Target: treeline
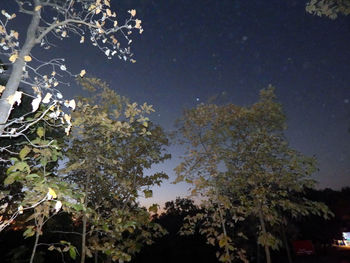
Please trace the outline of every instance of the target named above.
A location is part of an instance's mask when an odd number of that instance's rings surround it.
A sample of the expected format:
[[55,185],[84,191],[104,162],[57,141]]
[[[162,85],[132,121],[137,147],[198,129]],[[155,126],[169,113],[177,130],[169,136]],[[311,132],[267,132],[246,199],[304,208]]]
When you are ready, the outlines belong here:
[[[171,263],[180,262],[197,262],[210,263],[219,262],[215,255],[217,248],[207,244],[207,240],[197,231],[192,235],[182,235],[181,231],[186,217],[195,215],[201,211],[201,207],[195,204],[191,199],[179,198],[166,203],[162,213],[153,217],[153,221],[160,225],[167,231],[166,235],[155,240],[153,244],[145,246],[135,256],[131,263],[150,262],[154,263],[167,262]],[[292,248],[292,240],[311,240],[315,247],[317,255],[322,256],[329,253],[328,249],[333,239],[341,238],[342,231],[350,230],[350,205],[347,201],[350,197],[350,188],[344,188],[339,191],[330,189],[318,190],[307,189],[306,195],[312,200],[326,203],[334,214],[332,218],[328,220],[313,215],[297,220],[290,220],[286,229],[287,243],[291,250],[293,262],[296,258]],[[0,234],[0,246],[2,258],[1,262],[26,262],[24,258],[29,257],[33,243],[32,239],[23,239],[22,235],[23,231],[20,226],[13,226],[12,228]],[[74,233],[80,233],[82,226],[82,221],[75,221],[66,213],[60,213],[47,223],[44,230],[46,234],[42,238],[42,244],[51,244],[60,240],[69,240],[79,248],[79,237]],[[44,246],[39,246],[35,262],[62,262],[62,255],[57,251],[50,251]],[[264,257],[256,243],[256,239],[247,239],[241,245],[247,249],[250,262],[263,262]],[[272,258],[277,262],[288,262],[286,248],[284,247],[280,251],[272,254]],[[252,227],[250,223],[246,222],[239,227],[248,229]],[[71,259],[65,258],[65,262],[76,262]],[[97,262],[101,262],[102,255],[98,255]],[[94,257],[85,262],[96,262]]]

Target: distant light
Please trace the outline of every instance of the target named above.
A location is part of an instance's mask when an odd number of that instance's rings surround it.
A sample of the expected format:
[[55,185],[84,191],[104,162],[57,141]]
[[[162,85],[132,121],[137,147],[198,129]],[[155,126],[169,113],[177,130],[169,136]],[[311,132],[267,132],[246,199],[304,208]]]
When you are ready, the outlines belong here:
[[345,104],[349,103],[349,99],[344,99],[344,103],[347,103]]
[[349,241],[350,241],[350,232],[342,232],[343,239]]
[[196,101],[198,102],[200,100],[197,96]]

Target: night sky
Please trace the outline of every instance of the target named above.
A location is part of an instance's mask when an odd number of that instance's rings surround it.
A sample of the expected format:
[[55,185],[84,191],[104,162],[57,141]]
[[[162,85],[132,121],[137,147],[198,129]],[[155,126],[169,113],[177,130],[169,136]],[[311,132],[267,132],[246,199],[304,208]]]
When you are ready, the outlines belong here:
[[[182,110],[216,97],[216,102],[248,105],[258,100],[259,90],[271,84],[275,86],[278,99],[282,103],[288,119],[287,137],[292,147],[308,155],[315,155],[319,163],[319,171],[314,177],[319,183],[318,188],[330,187],[336,189],[350,185],[350,16],[331,20],[325,17],[320,18],[306,13],[305,8],[306,1],[276,0],[265,1],[257,0],[147,0],[115,1],[112,1],[119,15],[133,8],[137,10],[137,17],[141,19],[144,30],[143,34],[133,38],[132,50],[138,63],[132,64],[117,60],[107,60],[103,54],[87,43],[82,46],[78,39],[63,41],[41,56],[65,57],[70,68],[78,73],[83,67],[90,73],[105,80],[120,94],[140,103],[147,102],[154,105],[157,111],[151,119],[163,126],[167,132],[173,131],[174,120],[181,115]],[[172,146],[168,149],[173,156],[172,160],[158,166],[153,170],[162,169],[172,178],[160,188],[155,189],[155,201],[163,202],[187,194],[186,190],[189,186],[169,184],[174,178],[173,168],[179,163],[178,157],[182,151],[179,146]],[[62,89],[65,97],[71,97],[82,93],[75,85]],[[10,9],[12,0],[1,0],[0,7]],[[18,18],[15,24],[20,25],[25,20]]]

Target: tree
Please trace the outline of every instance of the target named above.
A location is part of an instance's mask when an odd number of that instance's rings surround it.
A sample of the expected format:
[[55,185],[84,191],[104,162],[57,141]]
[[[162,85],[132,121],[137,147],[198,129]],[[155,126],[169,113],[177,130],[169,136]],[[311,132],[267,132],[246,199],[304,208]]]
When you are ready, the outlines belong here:
[[348,0],[310,0],[306,5],[306,11],[311,14],[319,16],[325,16],[331,19],[336,19],[340,13],[345,16],[346,16],[350,14],[350,1]]
[[[58,134],[60,133],[60,126],[47,116],[45,116],[42,121],[35,124],[28,132],[27,139],[19,138],[12,139],[14,144],[6,147],[6,151],[3,155],[4,159],[0,168],[2,172],[1,181],[1,191],[0,200],[2,205],[6,207],[1,213],[0,226],[0,231],[13,222],[15,218],[26,210],[33,209],[37,206],[50,199],[48,194],[50,189],[57,189],[62,185],[54,172],[58,165],[58,161],[61,157]],[[40,115],[48,109],[41,107],[36,114]],[[20,114],[23,109],[20,107],[13,113]],[[8,144],[4,139],[0,144]],[[51,125],[56,128],[50,128]],[[23,107],[27,104],[24,103]]]
[[[235,238],[228,229],[233,229],[235,224],[250,217],[256,218],[258,222],[257,231],[258,243],[265,248],[266,263],[271,263],[270,249],[279,249],[280,241],[273,230],[284,223],[284,215],[290,215],[295,218],[313,213],[327,217],[329,213],[327,208],[324,204],[308,200],[303,195],[304,189],[313,187],[315,182],[309,177],[316,170],[315,159],[303,155],[290,147],[283,133],[286,128],[285,119],[281,105],[277,103],[273,87],[260,91],[260,101],[248,107],[243,107],[230,104],[221,106],[200,104],[195,109],[187,110],[181,120],[180,132],[183,137],[182,143],[188,143],[188,152],[183,161],[176,169],[179,181],[184,180],[194,185],[192,194],[201,194],[207,201],[213,223],[203,231],[208,237],[217,239],[220,247],[224,248],[225,252],[220,259],[225,262],[232,262],[231,252],[235,252],[234,245]],[[201,217],[192,220],[195,224]],[[244,232],[236,235],[244,237]],[[238,256],[243,260],[242,254]],[[221,232],[217,231],[221,226]]]
[[[61,147],[64,132],[59,122],[52,119],[48,116],[44,115],[43,119],[36,123],[30,128],[25,136],[27,138],[19,137],[12,139],[3,139],[0,143],[6,146],[6,151],[2,156],[3,160],[0,164],[1,177],[0,178],[0,201],[1,205],[0,214],[0,232],[11,224],[16,223],[20,227],[26,229],[23,234],[25,238],[35,236],[35,239],[30,262],[33,262],[39,239],[43,234],[43,228],[46,222],[60,211],[63,203],[68,207],[72,205],[70,200],[79,198],[79,193],[73,193],[70,186],[57,175],[58,161],[62,158]],[[31,101],[25,97],[19,107],[16,107],[12,114],[16,117],[27,111],[31,106]],[[44,106],[41,106],[34,115],[40,115],[47,110]],[[62,244],[62,247],[68,247],[67,244]]]
[[[42,61],[35,56],[33,49],[37,46],[44,49],[52,48],[54,42],[76,35],[81,43],[88,40],[109,58],[116,56],[120,59],[134,61],[130,48],[131,40],[130,35],[135,28],[142,34],[141,20],[135,18],[136,10],[129,10],[130,16],[124,23],[119,25],[117,19],[109,0],[32,0],[26,1],[14,0],[18,7],[18,13],[9,14],[5,9],[1,11],[4,18],[0,20],[1,56],[6,57],[11,65],[11,70],[5,87],[0,85],[0,138],[11,138],[21,136],[27,132],[29,128],[44,116],[29,119],[28,116],[33,116],[39,107],[40,103],[46,104],[53,112],[49,115],[53,118],[65,121],[64,113],[59,106],[64,105],[74,109],[75,101],[64,101],[62,94],[58,91],[57,87],[64,84],[62,80],[62,73],[71,74],[67,69],[63,58],[54,58],[48,61]],[[29,15],[31,20],[28,26],[24,42],[20,44],[19,33],[11,27],[10,23],[18,15]],[[13,107],[20,104],[22,95],[32,97],[32,110],[17,118],[10,118]],[[20,84],[29,89],[25,92],[17,90]],[[69,133],[70,126],[68,122],[66,132]],[[85,75],[85,70],[81,70],[80,76]],[[4,73],[4,69],[0,66],[0,73]]]
[[[67,140],[67,148],[66,155],[68,159],[67,168],[63,171],[68,174],[65,179],[68,182],[74,182],[78,187],[76,191],[83,193],[84,197],[76,203],[81,207],[82,233],[81,263],[85,261],[85,255],[101,252],[108,255],[114,260],[127,261],[131,259],[131,255],[139,250],[142,243],[150,243],[152,237],[162,233],[158,225],[151,222],[149,213],[137,203],[137,199],[142,192],[146,198],[152,196],[152,192],[149,188],[155,184],[160,184],[162,180],[167,178],[167,174],[161,173],[147,175],[144,169],[150,169],[152,165],[167,160],[171,156],[164,153],[164,148],[168,143],[166,136],[160,127],[150,122],[148,116],[153,110],[152,105],[132,103],[115,93],[103,82],[94,78],[84,78],[79,81],[82,86],[94,94],[94,96],[80,99],[76,110],[73,115],[74,119],[71,139]],[[157,206],[153,206],[150,210],[154,210]]]

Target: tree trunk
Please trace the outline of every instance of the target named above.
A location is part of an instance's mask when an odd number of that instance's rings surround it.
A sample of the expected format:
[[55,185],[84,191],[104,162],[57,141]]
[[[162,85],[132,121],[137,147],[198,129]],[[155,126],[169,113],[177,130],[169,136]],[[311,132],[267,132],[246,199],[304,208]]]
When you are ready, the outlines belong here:
[[[259,209],[259,218],[261,229],[264,235],[266,235],[266,233],[267,233],[265,224],[262,212],[261,213],[261,209]],[[265,253],[266,257],[266,263],[271,263],[271,259],[269,247],[267,244],[264,244]]]
[[[225,223],[225,222],[222,212],[221,208],[219,207],[218,209],[220,217],[222,229],[223,231],[223,233],[226,239],[228,237],[227,234]],[[227,242],[226,241],[225,247],[225,251],[226,259],[230,260],[229,261],[225,261],[231,263],[230,256],[230,251],[229,251]]]
[[257,240],[257,263],[260,263],[260,246]]
[[[6,87],[4,91],[1,96],[0,105],[0,135],[2,134],[5,128],[6,123],[8,119],[12,109],[12,105],[8,102],[7,98],[15,93],[18,89],[23,73],[23,68],[25,64],[24,57],[30,54],[31,50],[35,46],[36,42],[36,33],[39,26],[40,20],[40,10],[35,11],[32,17],[31,22],[28,28],[25,42],[23,46],[18,55],[18,57],[14,63],[10,76],[7,82]],[[39,0],[34,0],[36,6],[40,4]]]
[[291,256],[290,251],[289,245],[287,240],[285,231],[285,227],[284,222],[281,226],[282,233],[282,237],[283,239],[284,245],[286,249],[288,261],[289,263],[293,263]]
[[40,235],[41,229],[38,231],[36,231],[35,241],[32,252],[30,260],[30,263],[34,263],[33,262],[35,255],[39,239]]
[[83,219],[82,239],[81,248],[81,263],[85,263],[86,249],[86,235],[87,219],[86,212],[88,200],[87,199],[88,191],[88,187],[90,175],[88,174],[86,180],[84,192],[85,192],[84,202]]
[[97,250],[94,254],[95,254],[94,257],[95,255],[94,259],[94,262],[97,263],[98,263],[98,252]]
[[86,246],[86,226],[87,220],[86,213],[84,210],[83,215],[83,226],[82,235],[81,252],[81,263],[85,263]]

